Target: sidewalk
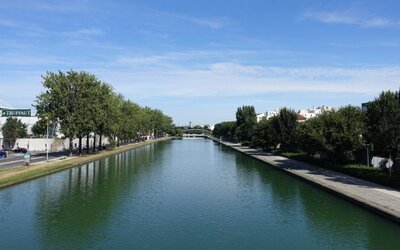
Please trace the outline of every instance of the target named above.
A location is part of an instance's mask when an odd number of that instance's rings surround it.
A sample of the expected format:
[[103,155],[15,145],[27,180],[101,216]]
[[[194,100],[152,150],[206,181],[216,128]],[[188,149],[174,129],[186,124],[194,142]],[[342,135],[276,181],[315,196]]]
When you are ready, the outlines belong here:
[[275,167],[291,174],[299,177],[352,201],[364,207],[368,208],[385,216],[395,221],[400,223],[400,191],[387,187],[382,186],[374,183],[349,176],[345,174],[321,168],[305,163],[279,156],[269,154],[258,150],[232,143],[227,142],[223,142],[213,139],[215,141],[267,163]]

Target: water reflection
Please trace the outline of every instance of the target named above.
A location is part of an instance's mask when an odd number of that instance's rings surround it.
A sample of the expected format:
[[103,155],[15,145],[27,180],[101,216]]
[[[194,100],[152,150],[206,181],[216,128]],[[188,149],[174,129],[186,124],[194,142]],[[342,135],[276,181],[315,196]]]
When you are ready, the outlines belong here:
[[264,185],[263,186],[265,193],[271,196],[271,203],[275,206],[282,210],[282,212],[288,214],[292,213],[292,210],[297,207],[293,205],[297,203],[298,195],[298,182],[293,180],[293,179],[285,174],[279,173],[273,168],[257,160],[255,160],[246,155],[242,154],[236,154],[235,160],[239,178],[246,178],[246,182],[247,181],[257,184],[261,181]]
[[[263,163],[256,160],[249,161],[249,157],[242,154],[236,154],[235,158],[239,181],[248,185],[256,185],[260,180],[264,183],[263,194],[270,197],[264,201],[274,206],[268,212],[272,210],[280,212],[275,212],[277,226],[298,227],[306,230],[307,237],[311,238],[309,245],[313,245],[318,248],[336,248],[341,241],[341,248],[366,249],[397,249],[392,243],[399,240],[395,238],[400,234],[400,229],[397,224],[388,221],[384,218],[373,215],[368,211],[355,206],[340,198],[321,190],[310,184],[303,182],[298,179],[273,168]],[[391,229],[383,235],[381,228],[388,227]],[[303,232],[295,232],[300,235]]]
[[46,236],[42,239],[43,247],[49,249],[62,245],[90,246],[100,237],[105,237],[104,231],[108,224],[113,210],[120,203],[124,201],[126,196],[135,189],[136,179],[140,173],[144,174],[148,171],[154,171],[148,167],[153,163],[163,158],[163,149],[166,144],[153,144],[145,147],[123,153],[78,167],[69,170],[57,178],[53,176],[48,176],[42,184],[36,211],[38,218],[36,222],[42,233],[40,234]]
[[249,157],[206,140],[177,140],[144,147],[6,189],[0,191],[0,236],[2,249],[131,249],[280,249],[376,249],[397,246],[400,227],[327,193]]

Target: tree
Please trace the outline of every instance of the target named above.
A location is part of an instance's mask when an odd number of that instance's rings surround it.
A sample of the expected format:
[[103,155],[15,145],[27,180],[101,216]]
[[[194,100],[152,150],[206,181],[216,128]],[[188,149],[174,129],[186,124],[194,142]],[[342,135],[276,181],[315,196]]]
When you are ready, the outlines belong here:
[[250,142],[252,138],[252,135],[255,124],[257,123],[256,114],[255,110],[253,106],[242,106],[237,109],[236,116],[236,120],[237,126],[236,133],[237,139],[241,142]]
[[73,139],[78,136],[81,143],[81,138],[91,130],[93,126],[92,120],[95,119],[90,111],[96,108],[95,102],[100,103],[104,100],[94,99],[93,95],[99,91],[94,91],[99,88],[96,77],[86,72],[77,72],[72,70],[65,73],[60,71],[57,73],[48,72],[43,77],[43,85],[46,91],[37,96],[35,108],[37,109],[38,116],[42,118],[47,117],[50,122],[56,122],[60,124],[60,130],[69,140],[69,146],[70,154],[72,154],[73,144]]
[[36,136],[46,136],[47,134],[47,128],[49,131],[49,136],[51,136],[51,134],[54,128],[55,124],[49,121],[49,123],[46,119],[42,118],[41,118],[32,126],[31,130],[33,135]]
[[214,129],[212,133],[214,137],[221,138],[221,136],[223,140],[234,141],[236,140],[235,133],[236,135],[236,121],[227,121],[229,122],[224,122],[216,124],[215,123]]
[[355,162],[357,154],[363,147],[363,139],[361,136],[364,131],[363,114],[359,108],[351,106],[347,106],[335,111],[326,112],[318,116],[307,121],[299,127],[297,135],[301,149],[310,154],[322,153],[335,162],[344,163]]
[[282,108],[277,116],[271,118],[272,128],[275,134],[277,142],[280,143],[280,147],[282,151],[291,151],[295,149],[296,145],[295,136],[298,123],[297,120],[297,116],[296,112],[290,109],[286,108]]
[[[98,147],[100,151],[102,148],[102,136],[110,134],[112,132],[113,124],[112,125],[114,116],[113,111],[113,98],[115,93],[113,91],[111,85],[102,82],[98,85],[96,93],[94,96],[96,105],[92,108],[96,115],[93,116],[94,122],[94,131],[99,137],[99,142]],[[93,151],[96,147],[94,144]]]
[[101,84],[99,80],[93,75],[86,72],[73,72],[73,74],[71,77],[75,83],[77,88],[75,96],[77,103],[77,107],[75,111],[74,119],[74,123],[76,127],[76,136],[79,140],[78,147],[79,154],[83,153],[82,152],[82,138],[86,136],[87,138],[86,144],[87,148],[87,151],[89,151],[89,137],[91,132],[95,130],[95,125],[94,121],[97,114],[93,112],[100,103],[96,98],[96,94]]
[[367,109],[365,113],[365,117],[367,133],[365,134],[367,141],[373,144],[374,152],[378,155],[386,157],[390,156],[398,161],[400,148],[400,123],[399,125],[400,117],[400,93],[388,91],[380,94],[378,98],[368,104]]
[[[82,150],[82,139],[85,135],[87,139],[87,150],[89,153],[89,137],[93,132],[94,138],[99,137],[98,146],[100,151],[103,148],[102,141],[103,136],[107,136],[111,144],[119,144],[120,139],[128,142],[134,140],[139,135],[150,131],[154,132],[156,137],[161,135],[165,132],[172,129],[172,119],[164,114],[160,110],[147,108],[143,108],[129,100],[125,100],[123,96],[115,93],[110,85],[104,82],[100,81],[93,75],[86,72],[77,72],[72,70],[65,73],[61,72],[54,73],[48,72],[43,78],[43,85],[46,90],[37,97],[35,106],[39,117],[43,118],[47,117],[51,123],[59,123],[61,131],[70,142],[70,154],[72,154],[73,144],[73,138],[79,138],[79,154]],[[38,133],[42,132],[39,124],[36,129]],[[96,151],[96,139],[92,150]]]
[[6,121],[1,129],[3,134],[5,144],[8,144],[8,147],[12,147],[15,143],[17,138],[22,138],[27,137],[27,125],[23,123],[20,119],[11,117],[8,117]]
[[327,152],[325,136],[326,130],[324,122],[324,119],[316,117],[308,120],[303,123],[300,123],[297,129],[296,134],[296,138],[298,145],[300,149],[306,152],[311,156],[315,155],[316,153]]
[[263,120],[256,124],[254,130],[252,142],[252,146],[257,147],[259,147],[265,150],[268,150],[276,147],[278,143],[277,138],[272,125],[273,118],[268,120]]

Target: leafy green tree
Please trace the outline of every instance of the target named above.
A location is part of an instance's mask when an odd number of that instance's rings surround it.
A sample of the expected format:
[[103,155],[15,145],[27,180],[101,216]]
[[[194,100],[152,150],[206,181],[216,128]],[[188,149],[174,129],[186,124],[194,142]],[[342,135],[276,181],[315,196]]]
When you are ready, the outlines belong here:
[[237,109],[236,116],[236,125],[237,123],[236,133],[237,139],[241,142],[250,142],[252,138],[252,135],[254,127],[257,122],[256,118],[256,114],[255,110],[253,106],[242,106]]
[[364,142],[361,136],[364,131],[363,114],[359,108],[351,106],[347,106],[335,111],[325,112],[317,117],[310,119],[300,126],[297,135],[301,149],[310,154],[313,154],[318,152],[323,154],[336,163],[345,163],[354,162],[358,153],[362,148]]
[[127,142],[136,138],[139,132],[140,128],[140,121],[142,114],[142,110],[140,106],[128,100],[125,100],[122,106],[122,112],[123,118],[122,116],[121,133],[121,139],[122,139]]
[[[43,137],[47,136],[47,129],[50,131],[48,131],[50,138],[52,135],[53,130],[54,132],[54,127],[57,125],[53,123],[49,121],[49,122],[45,119],[44,118],[40,118],[32,127],[31,130],[33,135],[35,136],[39,136]],[[48,124],[48,128],[47,126]]]
[[297,115],[295,111],[287,108],[282,108],[277,116],[271,118],[272,128],[278,143],[280,143],[280,147],[282,151],[291,151],[295,150],[296,146],[296,131],[298,123],[297,120]]
[[227,121],[229,122],[224,122],[216,124],[215,123],[214,129],[212,133],[214,137],[221,138],[221,136],[223,140],[234,141],[236,140],[235,133],[236,135],[236,121]]
[[317,153],[327,152],[326,146],[326,142],[325,138],[326,130],[323,117],[316,117],[308,120],[304,122],[299,124],[296,133],[296,137],[298,145],[300,149],[306,152],[311,156]]
[[[102,150],[102,140],[104,135],[111,135],[114,131],[113,132],[114,127],[113,123],[115,122],[114,117],[115,119],[115,114],[113,113],[115,109],[113,105],[115,105],[114,98],[115,98],[115,94],[110,84],[102,82],[99,83],[94,96],[95,101],[95,105],[93,105],[92,110],[94,113],[93,117],[95,138],[97,134],[99,138],[98,145],[98,150]],[[95,152],[96,148],[95,142],[93,149]]]
[[[148,108],[142,108],[137,104],[125,99],[122,95],[115,93],[110,85],[104,82],[99,81],[95,76],[86,72],[77,72],[72,70],[65,73],[61,72],[54,73],[48,72],[43,78],[43,85],[46,90],[37,97],[35,105],[39,116],[43,118],[47,117],[51,122],[58,123],[62,133],[70,140],[70,154],[73,148],[72,142],[74,138],[79,138],[79,154],[82,150],[82,139],[85,135],[87,139],[87,150],[89,153],[89,138],[92,133],[95,139],[99,137],[98,144],[99,151],[102,149],[102,140],[103,136],[107,136],[112,145],[118,144],[121,140],[129,142],[135,139],[142,134],[154,133],[156,137],[161,136],[166,132],[172,130],[172,119],[164,114],[160,110]],[[96,151],[96,139],[92,150]],[[37,129],[40,130],[39,124]]]
[[[96,129],[97,122],[102,119],[97,119],[102,113],[99,114],[97,111],[103,111],[104,99],[100,99],[99,96],[105,97],[108,93],[101,92],[102,86],[95,76],[86,72],[77,72],[72,70],[65,73],[60,71],[56,73],[49,72],[43,76],[43,85],[46,90],[37,97],[35,106],[37,110],[38,116],[42,118],[47,117],[50,121],[59,123],[61,132],[69,139],[69,144],[70,154],[72,154],[74,138],[79,138],[79,150],[81,153],[82,137],[89,134]],[[105,88],[110,91],[108,87],[102,87]]]
[[173,125],[172,124],[172,128],[170,132],[169,132],[171,136],[173,136],[182,137],[183,135],[184,128]]
[[163,128],[163,114],[161,110],[155,109],[153,111],[152,109],[151,117],[153,125],[155,139],[156,138],[162,137],[161,136]]
[[32,127],[31,130],[33,135],[36,136],[42,136],[46,135],[47,131],[47,121],[43,119],[39,119]]
[[95,124],[94,122],[96,115],[93,111],[99,103],[95,97],[99,87],[101,83],[95,76],[86,72],[73,72],[70,77],[75,83],[77,88],[75,94],[77,103],[77,107],[75,111],[74,119],[74,123],[76,127],[76,136],[79,140],[78,147],[79,154],[83,153],[82,152],[82,140],[86,135],[87,141],[87,151],[89,151],[89,136],[91,132],[95,130]]
[[11,117],[7,117],[6,121],[1,129],[4,139],[4,143],[10,147],[12,147],[15,143],[17,138],[22,138],[27,137],[27,125],[23,123],[20,119]]
[[268,119],[270,120],[263,120],[256,124],[254,129],[252,143],[250,144],[254,147],[258,147],[264,149],[262,150],[267,150],[271,149],[276,148],[277,144],[278,144],[276,138],[275,133],[272,126],[272,119]]
[[366,126],[367,132],[365,136],[368,141],[373,144],[374,152],[378,155],[386,157],[390,156],[398,161],[400,148],[400,123],[399,125],[400,117],[400,93],[388,91],[380,94],[378,98],[368,104],[365,114]]
[[173,119],[170,117],[166,115],[162,114],[162,122],[161,131],[170,134],[172,133],[174,127],[173,123]]

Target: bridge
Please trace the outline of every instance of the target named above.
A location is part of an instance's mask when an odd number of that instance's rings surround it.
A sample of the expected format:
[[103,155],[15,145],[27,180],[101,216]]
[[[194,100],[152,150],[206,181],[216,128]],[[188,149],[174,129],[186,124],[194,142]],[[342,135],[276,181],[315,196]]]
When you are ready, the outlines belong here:
[[206,138],[211,135],[211,131],[206,130],[202,129],[184,129],[183,132],[183,137],[189,137],[196,138],[194,137],[202,138]]

